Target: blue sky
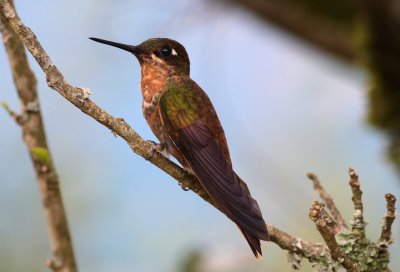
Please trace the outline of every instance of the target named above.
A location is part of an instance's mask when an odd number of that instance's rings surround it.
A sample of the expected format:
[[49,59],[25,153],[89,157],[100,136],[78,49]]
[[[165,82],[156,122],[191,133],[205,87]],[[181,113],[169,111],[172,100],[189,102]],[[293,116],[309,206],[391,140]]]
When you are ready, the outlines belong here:
[[[160,0],[144,1],[44,1],[16,2],[21,18],[34,31],[54,62],[72,85],[90,88],[95,102],[115,116],[122,117],[146,139],[155,139],[141,114],[140,71],[138,62],[126,52],[92,42],[87,38],[92,36],[133,44],[152,37],[170,37],[184,44],[191,58],[191,75],[208,93],[216,108],[226,133],[235,169],[248,184],[267,221],[297,236],[313,241],[322,241],[307,215],[312,201],[317,198],[304,174],[311,171],[318,175],[348,220],[352,217],[350,191],[347,187],[347,168],[352,165],[359,173],[363,188],[366,217],[369,221],[368,234],[378,239],[381,217],[385,211],[384,193],[399,191],[398,178],[384,157],[385,137],[365,124],[367,78],[360,69],[337,60],[281,31],[258,20],[243,10],[209,2],[181,0],[168,3]],[[264,260],[255,262],[247,245],[234,224],[191,192],[183,192],[174,180],[132,152],[122,140],[75,108],[47,86],[43,75],[36,64],[30,61],[39,81],[39,94],[49,142],[59,174],[80,271],[174,271],[190,250],[202,250],[209,271],[288,271],[285,254],[271,243],[263,243]],[[0,242],[0,271],[44,271],[44,261],[49,255],[45,224],[33,171],[18,128],[4,111],[0,111],[1,144],[0,163]],[[0,61],[0,98],[16,110],[18,105],[7,63]],[[398,243],[391,251],[393,255],[400,254],[400,247]],[[397,222],[394,228],[395,239],[399,237]],[[6,60],[4,50],[0,50],[0,60]],[[400,265],[399,260],[393,259],[392,268]],[[21,256],[31,256],[22,263]]]

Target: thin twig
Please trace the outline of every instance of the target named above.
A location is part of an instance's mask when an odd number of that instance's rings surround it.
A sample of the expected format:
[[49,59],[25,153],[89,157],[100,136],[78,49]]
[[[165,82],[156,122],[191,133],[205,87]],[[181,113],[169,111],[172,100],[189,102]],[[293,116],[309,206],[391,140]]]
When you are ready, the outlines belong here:
[[[7,21],[3,16],[0,16],[1,28],[4,43],[9,60],[14,81],[19,98],[22,112],[19,116],[4,103],[3,106],[22,128],[23,138],[29,151],[36,175],[44,210],[46,216],[52,257],[48,262],[52,264],[50,267],[53,271],[62,272],[76,272],[77,270],[73,249],[68,227],[66,215],[62,200],[58,177],[52,161],[46,138],[37,95],[37,90],[36,79],[29,66],[24,46]],[[10,9],[13,3],[7,4]]]
[[340,248],[336,240],[335,235],[338,230],[338,226],[324,209],[324,204],[314,201],[310,210],[309,216],[316,226],[322,237],[330,250],[331,255],[333,259],[342,264],[346,271],[351,272],[356,272],[358,271],[351,260]]
[[330,260],[330,254],[328,248],[327,248],[321,244],[315,244],[305,241],[302,239],[293,236],[289,234],[278,229],[271,224],[267,224],[268,233],[269,233],[271,241],[278,245],[281,249],[289,251],[297,254],[308,259],[311,263],[317,261],[325,261],[327,264]]
[[[205,200],[215,207],[219,208],[206,192],[194,176],[190,173],[186,171],[153,148],[153,144],[142,139],[123,119],[114,117],[99,107],[89,99],[87,90],[75,87],[69,84],[58,69],[52,62],[38,41],[34,33],[22,23],[20,19],[12,7],[8,4],[7,0],[0,0],[0,12],[5,16],[16,33],[35,59],[42,69],[46,76],[48,85],[86,114],[105,126],[125,140],[132,150],[132,151],[141,156],[177,180],[183,186],[189,188]],[[288,250],[293,251],[293,246],[300,240],[268,224],[268,229],[271,241],[275,243],[282,248]],[[301,246],[304,250],[304,256],[309,255],[318,259],[326,259],[328,255],[325,248],[319,245],[301,241],[296,253],[302,252]]]
[[363,217],[363,209],[362,196],[362,192],[360,188],[359,178],[355,171],[350,167],[348,172],[350,179],[349,184],[351,188],[352,192],[352,199],[354,207],[354,220],[352,224],[352,227],[354,231],[356,229],[359,230],[361,235],[365,235],[365,226],[366,224]]
[[313,182],[313,187],[315,191],[319,193],[319,195],[322,200],[326,205],[326,206],[330,212],[334,220],[336,221],[340,228],[348,228],[340,212],[336,206],[332,198],[326,191],[322,186],[318,178],[315,174],[311,173],[308,173],[307,175],[309,179]]
[[385,245],[385,247],[392,243],[391,235],[392,237],[391,228],[393,223],[396,217],[395,213],[396,209],[395,207],[396,199],[394,195],[390,194],[386,194],[385,197],[387,202],[386,207],[387,211],[383,218],[383,221],[381,234],[380,238],[378,242],[381,245]]
[[[13,110],[12,110],[6,102],[1,102],[1,104],[4,109],[15,122],[19,125],[21,125],[22,121],[21,122],[22,116],[18,114]],[[0,28],[0,29],[3,34],[3,29],[5,28]],[[0,25],[2,24],[0,20]]]

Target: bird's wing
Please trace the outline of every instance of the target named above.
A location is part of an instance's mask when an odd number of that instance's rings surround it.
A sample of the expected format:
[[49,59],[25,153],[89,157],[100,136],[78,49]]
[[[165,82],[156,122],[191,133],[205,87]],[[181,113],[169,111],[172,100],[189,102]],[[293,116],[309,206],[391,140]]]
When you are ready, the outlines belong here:
[[[221,147],[220,135],[215,135],[211,129],[220,129],[219,133],[224,133],[210,101],[205,93],[196,85],[192,85],[189,89],[181,86],[180,88],[170,88],[162,97],[160,101],[160,115],[171,139],[192,169],[202,185],[210,196],[225,213],[228,217],[240,226],[240,227],[258,238],[266,240],[268,237],[266,226],[257,203],[251,196],[246,186],[234,172],[229,158],[226,157],[227,151],[227,147]],[[199,88],[193,91],[193,87]]]

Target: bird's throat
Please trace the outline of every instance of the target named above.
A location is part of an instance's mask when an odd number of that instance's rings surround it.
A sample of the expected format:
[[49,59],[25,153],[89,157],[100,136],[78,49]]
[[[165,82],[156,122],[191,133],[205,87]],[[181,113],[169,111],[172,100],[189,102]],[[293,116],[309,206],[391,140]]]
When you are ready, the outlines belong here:
[[157,65],[151,65],[146,63],[142,63],[141,77],[141,89],[144,103],[151,103],[154,96],[155,95],[162,91],[168,79],[172,75],[166,69]]

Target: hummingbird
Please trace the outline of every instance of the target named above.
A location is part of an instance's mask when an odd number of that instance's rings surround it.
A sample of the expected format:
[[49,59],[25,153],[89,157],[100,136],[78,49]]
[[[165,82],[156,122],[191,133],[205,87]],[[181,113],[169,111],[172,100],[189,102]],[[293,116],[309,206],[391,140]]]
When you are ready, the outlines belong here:
[[195,175],[203,188],[224,214],[236,224],[244,236],[257,259],[262,255],[260,240],[268,241],[269,237],[266,225],[257,202],[252,197],[246,183],[234,172],[225,134],[213,105],[208,96],[198,84],[190,78],[190,61],[186,49],[177,41],[166,38],[151,38],[136,46],[90,37],[91,40],[122,49],[131,53],[137,58],[141,67],[141,90],[143,98],[142,105],[143,114],[152,131],[160,142],[159,147],[176,158],[184,168]]

